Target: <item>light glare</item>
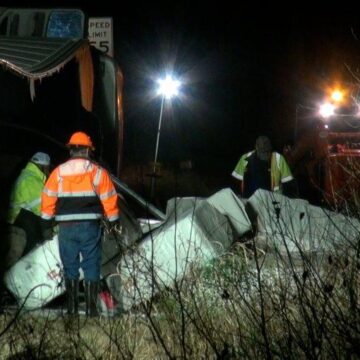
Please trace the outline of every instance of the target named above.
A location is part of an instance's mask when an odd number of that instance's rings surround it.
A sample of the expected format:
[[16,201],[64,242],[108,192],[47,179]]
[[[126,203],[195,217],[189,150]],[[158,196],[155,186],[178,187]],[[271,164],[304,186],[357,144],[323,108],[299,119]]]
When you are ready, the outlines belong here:
[[169,99],[174,96],[178,95],[178,90],[180,86],[180,82],[176,80],[172,79],[172,77],[168,75],[167,75],[165,79],[162,79],[158,80],[159,86],[158,93],[159,95],[163,95],[165,98]]
[[340,102],[343,100],[344,96],[343,92],[339,90],[334,90],[336,91],[333,91],[331,95],[331,99],[335,102],[339,103]]
[[319,113],[323,118],[328,118],[333,115],[334,115],[335,111],[335,106],[333,104],[329,103],[325,103],[320,106]]

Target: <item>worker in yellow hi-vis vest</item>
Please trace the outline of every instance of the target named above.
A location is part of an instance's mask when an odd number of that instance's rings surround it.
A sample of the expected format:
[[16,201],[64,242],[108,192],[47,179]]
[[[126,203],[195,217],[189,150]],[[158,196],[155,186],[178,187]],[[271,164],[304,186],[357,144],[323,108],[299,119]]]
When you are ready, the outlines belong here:
[[270,139],[265,136],[259,136],[256,141],[255,145],[255,149],[242,155],[231,175],[240,181],[240,192],[242,197],[248,198],[259,188],[271,191],[283,193],[284,195],[293,196],[296,194],[296,185],[289,166],[282,155],[272,150],[272,145]]
[[8,234],[9,250],[7,255],[6,266],[8,267],[15,263],[18,259],[32,249],[36,244],[41,243],[44,239],[43,222],[40,215],[40,210],[41,196],[45,182],[49,172],[50,166],[50,158],[48,154],[42,152],[38,152],[34,154],[21,172],[14,185],[11,192],[7,221],[9,225]]

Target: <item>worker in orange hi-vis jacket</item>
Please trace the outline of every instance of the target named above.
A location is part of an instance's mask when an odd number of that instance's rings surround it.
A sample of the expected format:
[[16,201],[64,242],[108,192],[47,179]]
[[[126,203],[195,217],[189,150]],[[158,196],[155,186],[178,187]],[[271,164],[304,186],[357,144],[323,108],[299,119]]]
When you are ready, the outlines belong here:
[[[78,313],[78,302],[79,268],[81,267],[84,273],[86,310],[87,316],[98,316],[97,299],[99,288],[101,257],[101,241],[102,229],[100,221],[103,215],[112,228],[119,220],[118,196],[113,183],[107,171],[90,159],[91,153],[94,149],[90,136],[82,132],[76,132],[71,137],[67,145],[70,151],[70,159],[53,170],[45,185],[42,195],[41,208],[41,215],[43,219],[57,222],[59,227],[59,234],[58,232],[60,256],[63,263],[67,298],[67,311],[70,315]],[[80,253],[83,259],[80,264]]]

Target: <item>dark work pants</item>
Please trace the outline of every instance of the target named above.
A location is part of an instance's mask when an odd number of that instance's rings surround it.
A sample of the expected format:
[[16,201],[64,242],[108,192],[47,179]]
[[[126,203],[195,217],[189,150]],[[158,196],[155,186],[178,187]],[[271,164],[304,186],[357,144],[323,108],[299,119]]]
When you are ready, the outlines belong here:
[[[59,222],[59,245],[60,255],[64,268],[64,274],[66,279],[73,280],[79,279],[79,270],[81,266],[84,273],[84,277],[85,281],[99,281],[100,277],[101,255],[101,229],[99,221],[70,221],[68,222]],[[80,263],[80,253],[82,257],[82,261]]]
[[19,213],[15,220],[14,225],[21,228],[25,231],[26,235],[26,246],[24,250],[22,255],[26,254],[34,248],[35,246],[43,241],[43,237],[41,223],[42,222],[41,217],[36,215],[30,211],[22,208]]

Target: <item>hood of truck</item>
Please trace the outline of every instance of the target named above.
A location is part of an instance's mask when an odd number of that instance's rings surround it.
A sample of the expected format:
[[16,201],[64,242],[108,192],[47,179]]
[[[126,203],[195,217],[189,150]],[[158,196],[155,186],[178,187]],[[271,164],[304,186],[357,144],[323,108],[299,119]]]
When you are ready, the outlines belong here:
[[21,75],[31,78],[37,79],[48,76],[57,71],[75,56],[77,52],[81,49],[89,46],[87,40],[81,39],[53,38],[14,37],[0,36],[0,64]]
[[35,98],[35,81],[50,76],[55,73],[60,71],[70,61],[75,58],[79,65],[79,73],[82,101],[84,108],[91,112],[93,99],[93,87],[94,75],[92,59],[89,42],[85,39],[53,38],[17,37],[0,36],[0,64],[5,69],[13,72],[30,80],[30,88],[31,98]]

